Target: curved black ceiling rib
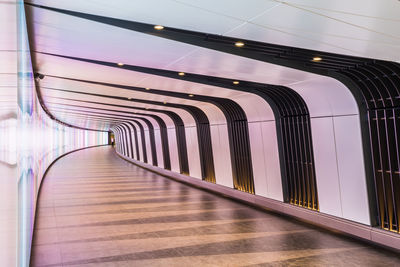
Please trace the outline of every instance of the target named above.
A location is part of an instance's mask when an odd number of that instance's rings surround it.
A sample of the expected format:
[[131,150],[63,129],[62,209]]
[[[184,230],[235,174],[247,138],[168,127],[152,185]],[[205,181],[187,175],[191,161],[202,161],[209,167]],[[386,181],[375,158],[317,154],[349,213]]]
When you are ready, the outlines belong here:
[[[150,117],[156,121],[159,126],[161,139],[161,143],[163,156],[164,169],[171,170],[170,156],[169,151],[167,127],[164,121],[159,116],[152,114],[134,112],[130,112],[113,109],[108,109],[96,107],[88,107],[79,105],[67,104],[52,102],[47,102],[47,104],[54,105],[59,105],[64,106],[64,110],[67,109],[72,109],[69,107],[75,107],[89,109],[87,108],[98,110],[118,113],[129,114],[133,114],[139,116]],[[141,117],[136,117],[139,119],[146,119]],[[49,98],[53,98],[57,99],[57,97],[47,97]],[[126,116],[117,115],[120,117],[126,117]],[[79,101],[75,100],[69,99],[73,101]],[[90,104],[90,101],[86,102]],[[131,118],[136,118],[135,116]]]
[[144,118],[136,117],[135,120],[136,118],[137,123],[139,123],[137,120],[140,120],[144,122],[147,126],[149,130],[149,135],[151,152],[152,156],[152,165],[154,166],[158,166],[158,164],[156,150],[155,138],[154,127],[150,121],[148,119]]
[[[251,159],[250,143],[248,131],[247,118],[242,108],[235,102],[230,99],[200,95],[196,95],[195,100],[214,104],[223,112],[226,118],[228,127],[228,135],[231,154],[232,168],[235,188],[245,192],[254,193],[254,183]],[[146,100],[129,98],[116,96],[109,96],[91,93],[73,91],[69,90],[44,87],[41,88],[52,90],[111,98],[155,105],[160,105],[184,109],[190,113],[195,119],[197,127],[200,154],[203,179],[207,181],[215,183],[215,178],[211,139],[211,133],[208,119],[204,112],[195,106]],[[108,86],[135,91],[148,92],[145,88],[133,87],[107,83],[101,83],[83,80],[48,75],[50,77]],[[176,97],[186,99],[193,99],[185,93],[162,91],[164,90],[152,90],[151,93]]]
[[[122,142],[123,150],[124,152],[122,153],[129,156],[129,151],[128,144],[129,144],[128,140],[128,136],[126,128],[124,127],[120,124],[119,124],[114,127],[118,128],[121,132],[123,140],[124,138],[125,140],[125,142]],[[125,147],[124,145],[125,143]]]
[[[240,81],[239,85],[233,85],[232,80],[230,79],[209,76],[190,73],[185,73],[185,76],[177,76],[176,72],[166,70],[134,66],[127,64],[118,68],[176,79],[180,79],[198,83],[211,85],[243,92],[256,94],[265,100],[271,107],[277,122],[279,153],[283,183],[285,201],[311,209],[318,210],[318,202],[315,178],[315,168],[311,136],[310,116],[305,102],[297,92],[290,88],[283,86],[278,86],[245,81]],[[146,93],[150,92],[146,88],[124,85],[48,75],[50,77],[98,85],[107,86]],[[213,103],[221,109],[229,121],[229,103],[221,108],[221,98],[198,95],[194,99],[201,101]],[[176,92],[172,92],[151,88],[151,93],[187,99],[193,99],[186,94]],[[115,63],[50,54],[49,55],[67,58],[105,66],[116,67]],[[286,118],[294,116],[299,116],[300,123]],[[285,127],[293,130],[293,132],[283,131]],[[287,148],[291,147],[294,151]],[[297,149],[303,149],[297,152]]]
[[133,158],[134,158],[133,148],[132,141],[132,134],[128,126],[123,123],[119,124],[124,127],[126,127],[125,129],[126,135],[126,139],[130,141],[125,143],[127,144],[125,145],[129,146],[130,150],[129,148],[128,151],[131,152],[127,154],[128,157]]
[[[128,124],[133,129],[134,135],[135,148],[136,154],[136,160],[140,161],[140,157],[138,137],[137,129],[135,125],[129,122],[126,122],[126,124]],[[133,141],[131,133],[130,133],[129,140],[130,145],[131,143],[132,153],[131,158],[134,158],[133,151]],[[131,132],[130,129],[128,132]]]
[[44,103],[41,93],[39,89],[38,83],[35,80],[35,84],[36,94],[40,105],[43,110],[47,115],[51,119],[62,125],[73,128],[78,129],[91,131],[109,132],[104,130],[93,129],[82,127],[77,126],[66,123],[58,119],[52,114],[49,111]]
[[[77,99],[73,99],[60,97],[52,97],[52,98],[79,102],[84,103],[88,103],[102,105],[117,107],[129,109],[139,110],[151,112],[162,113],[168,116],[174,123],[175,127],[176,137],[178,148],[178,155],[180,168],[180,172],[184,174],[189,174],[188,160],[187,156],[186,137],[184,125],[183,121],[179,115],[174,112],[166,110],[149,108],[144,108],[133,106],[120,105],[101,102],[81,100]],[[160,119],[157,115],[154,119]],[[115,97],[109,96],[104,97],[114,98]],[[144,115],[150,116],[150,114],[146,114]],[[165,127],[165,131],[166,129],[165,123],[163,121]],[[84,94],[89,94],[88,92]],[[170,159],[169,162],[170,165]]]
[[[134,116],[128,116],[117,114],[113,114],[97,112],[90,111],[86,110],[78,109],[71,108],[71,106],[77,106],[75,105],[63,105],[69,107],[67,108],[56,108],[50,104],[53,104],[48,102],[47,101],[47,105],[51,107],[49,108],[53,111],[58,111],[63,112],[68,111],[68,114],[91,115],[102,118],[119,119],[123,118],[125,120],[140,120],[144,122],[147,126],[149,130],[150,144],[151,149],[152,153],[152,158],[153,164],[154,166],[158,166],[158,164],[156,152],[155,135],[154,128],[153,124],[147,119],[142,117]],[[58,104],[62,105],[64,104],[56,103],[54,104]],[[88,108],[91,109],[93,108]]]
[[138,125],[140,133],[141,138],[142,146],[143,162],[146,163],[148,162],[147,156],[146,141],[144,128],[142,124],[136,120],[130,120],[129,122],[125,122],[127,123],[134,124],[131,122],[135,122]]
[[[242,40],[246,45],[240,48],[233,45],[237,40],[236,38],[165,27],[162,31],[154,31],[153,25],[116,19],[35,5],[45,9],[144,33],[220,51],[275,64],[335,78],[347,86],[356,99],[360,112],[364,156],[371,213],[372,224],[379,224],[382,228],[400,232],[400,192],[394,189],[398,186],[400,163],[400,138],[397,131],[400,123],[398,112],[400,108],[400,85],[399,81],[400,73],[400,64],[394,62],[342,55],[246,40]],[[323,59],[317,62],[311,61],[315,56]]]

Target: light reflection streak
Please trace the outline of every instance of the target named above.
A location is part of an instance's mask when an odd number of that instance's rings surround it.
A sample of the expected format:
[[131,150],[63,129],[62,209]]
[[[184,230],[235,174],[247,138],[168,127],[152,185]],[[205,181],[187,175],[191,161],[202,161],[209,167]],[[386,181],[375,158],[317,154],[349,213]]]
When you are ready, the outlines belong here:
[[58,157],[72,150],[89,146],[108,144],[108,132],[87,131],[64,126],[50,119],[41,107],[36,94],[27,33],[23,1],[16,0],[17,19],[14,23],[18,30],[18,38],[14,61],[18,61],[17,80],[17,84],[11,88],[0,92],[0,100],[1,104],[0,115],[0,209],[1,216],[0,225],[0,266],[29,266],[33,230],[38,192],[45,172],[50,164]]

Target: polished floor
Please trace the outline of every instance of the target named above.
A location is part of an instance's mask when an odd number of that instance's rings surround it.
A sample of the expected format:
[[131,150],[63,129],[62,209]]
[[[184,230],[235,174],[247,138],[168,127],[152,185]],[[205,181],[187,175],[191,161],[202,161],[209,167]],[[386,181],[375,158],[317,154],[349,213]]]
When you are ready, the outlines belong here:
[[135,166],[119,158],[110,147],[98,147],[75,152],[61,159],[52,167],[44,181],[39,199],[37,219],[32,252],[32,266],[400,266],[400,256],[393,253],[279,216],[251,208],[239,203],[178,183]]

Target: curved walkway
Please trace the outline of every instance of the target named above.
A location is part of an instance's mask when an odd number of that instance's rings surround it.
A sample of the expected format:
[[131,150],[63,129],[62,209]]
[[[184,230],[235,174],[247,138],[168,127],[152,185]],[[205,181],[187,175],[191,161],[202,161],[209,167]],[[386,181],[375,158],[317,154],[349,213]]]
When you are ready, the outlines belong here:
[[247,266],[251,265],[276,266],[400,266],[400,258],[393,253],[367,245],[363,243],[302,224],[297,221],[254,209],[241,204],[173,181],[140,168],[119,158],[111,147],[99,147],[84,150],[67,155],[54,164],[44,181],[39,198],[37,219],[32,252],[32,266],[232,266]]

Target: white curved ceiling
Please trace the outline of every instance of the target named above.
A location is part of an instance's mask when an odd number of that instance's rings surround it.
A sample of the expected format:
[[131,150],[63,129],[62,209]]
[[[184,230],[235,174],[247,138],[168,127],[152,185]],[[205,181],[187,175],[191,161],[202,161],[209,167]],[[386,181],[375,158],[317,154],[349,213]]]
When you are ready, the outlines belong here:
[[[26,6],[31,19],[30,29],[36,61],[35,70],[43,74],[142,87],[148,87],[162,90],[224,97],[236,100],[245,108],[249,104],[246,114],[260,118],[264,115],[259,111],[252,111],[250,102],[258,97],[245,99],[245,93],[223,88],[113,68],[56,57],[35,52],[44,52],[163,69],[279,85],[291,87],[302,95],[310,108],[311,115],[318,116],[337,114],[339,108],[357,114],[357,107],[349,91],[340,83],[330,78],[195,46],[161,38],[34,7]],[[345,54],[385,59],[395,61],[400,59],[400,20],[397,16],[400,12],[400,3],[396,1],[343,1],[285,1],[263,0],[249,2],[215,1],[166,0],[162,1],[130,1],[126,0],[108,1],[101,0],[85,1],[69,0],[57,1],[35,0],[31,3],[86,13],[167,26],[265,42]],[[91,92],[184,104],[189,102],[206,110],[206,104],[194,101],[143,93],[132,93],[119,89],[75,83],[71,89],[71,82],[47,77],[40,83],[48,87]],[[47,96],[64,97],[103,101],[100,97],[77,95],[55,91],[49,92],[43,88],[44,102],[48,102]],[[66,113],[61,115],[64,121],[82,126],[87,124],[86,120]],[[325,92],[331,92],[329,97],[319,94],[323,83],[327,84]],[[106,100],[110,103],[128,104],[121,100]],[[99,128],[108,128],[109,124],[98,124]],[[141,107],[152,107],[146,104],[137,105]],[[169,109],[165,107],[154,106],[158,109]],[[74,101],[62,100],[67,104]],[[182,115],[189,120],[190,116]]]

